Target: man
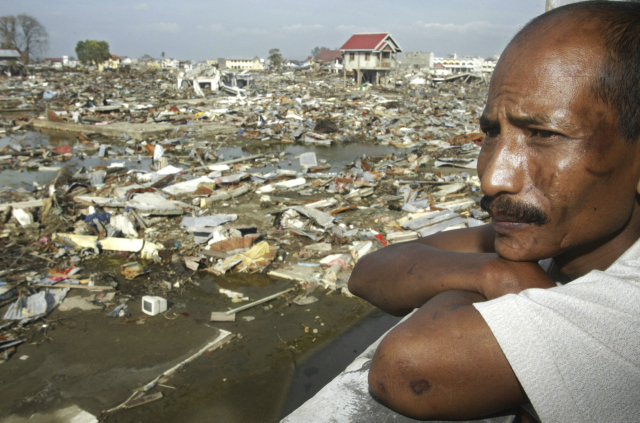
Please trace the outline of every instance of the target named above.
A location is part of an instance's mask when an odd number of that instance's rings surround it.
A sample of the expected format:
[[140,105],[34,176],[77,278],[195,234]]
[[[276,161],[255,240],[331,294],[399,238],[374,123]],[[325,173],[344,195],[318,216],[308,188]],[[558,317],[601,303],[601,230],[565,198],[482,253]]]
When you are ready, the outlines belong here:
[[391,408],[410,417],[424,419],[470,419],[528,404],[529,410],[543,422],[595,421],[604,422],[640,421],[640,241],[640,131],[640,4],[587,2],[562,7],[533,20],[509,44],[495,69],[480,126],[486,135],[477,165],[484,197],[481,205],[492,217],[491,225],[442,233],[413,242],[387,247],[363,258],[355,268],[348,286],[350,291],[392,314],[401,315],[419,309],[383,339],[374,356],[369,373],[370,392]]

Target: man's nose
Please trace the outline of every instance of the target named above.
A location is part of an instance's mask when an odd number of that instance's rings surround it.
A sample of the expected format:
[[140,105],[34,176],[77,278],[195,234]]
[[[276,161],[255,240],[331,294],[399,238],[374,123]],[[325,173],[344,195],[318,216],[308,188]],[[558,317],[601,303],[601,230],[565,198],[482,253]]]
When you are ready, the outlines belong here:
[[523,187],[526,170],[526,164],[525,155],[523,151],[512,144],[505,140],[499,140],[493,148],[481,152],[479,159],[479,172],[481,175],[481,189],[484,194],[491,196],[495,196],[501,193],[515,194],[521,191]]

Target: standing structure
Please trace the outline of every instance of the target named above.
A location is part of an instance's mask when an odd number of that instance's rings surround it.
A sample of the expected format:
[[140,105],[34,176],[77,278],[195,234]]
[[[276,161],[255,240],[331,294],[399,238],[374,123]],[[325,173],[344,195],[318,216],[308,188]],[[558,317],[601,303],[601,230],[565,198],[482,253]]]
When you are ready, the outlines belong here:
[[429,70],[433,68],[434,62],[434,53],[430,52],[412,51],[414,52],[407,52],[402,54],[402,59],[400,65],[400,67],[404,69]]
[[314,61],[323,67],[328,67],[329,72],[333,72],[338,73],[343,67],[343,55],[342,51],[338,50],[322,50],[315,56]]
[[354,70],[356,81],[358,86],[365,82],[376,84],[387,84],[389,75],[392,71],[398,68],[397,52],[402,52],[401,46],[393,39],[390,33],[363,33],[359,34],[354,34],[340,49],[344,54],[344,62],[345,76],[347,71]]

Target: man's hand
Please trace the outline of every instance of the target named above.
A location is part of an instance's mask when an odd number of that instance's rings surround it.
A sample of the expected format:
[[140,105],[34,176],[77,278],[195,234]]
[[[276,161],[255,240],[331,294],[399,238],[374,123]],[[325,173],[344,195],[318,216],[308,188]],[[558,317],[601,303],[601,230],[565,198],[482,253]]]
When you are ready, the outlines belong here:
[[478,284],[478,293],[482,295],[486,300],[494,299],[509,294],[517,294],[524,290],[532,288],[538,288],[545,289],[554,287],[557,285],[540,266],[538,263],[524,262],[514,262],[506,260],[498,256],[487,262],[483,267],[481,271],[481,283]]

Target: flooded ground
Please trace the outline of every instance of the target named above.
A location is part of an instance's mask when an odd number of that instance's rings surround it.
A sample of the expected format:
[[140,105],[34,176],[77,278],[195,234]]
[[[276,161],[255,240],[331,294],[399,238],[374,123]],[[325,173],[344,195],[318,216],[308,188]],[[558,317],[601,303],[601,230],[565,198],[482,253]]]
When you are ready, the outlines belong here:
[[[43,415],[74,404],[96,416],[126,400],[132,391],[151,380],[173,363],[181,361],[215,337],[218,328],[228,330],[237,336],[229,344],[188,364],[161,388],[164,399],[141,407],[103,415],[109,422],[174,421],[275,422],[299,406],[342,370],[362,351],[397,321],[361,300],[318,288],[315,295],[323,297],[321,301],[305,306],[291,305],[281,299],[241,313],[236,322],[208,323],[211,311],[228,309],[229,301],[217,291],[222,288],[238,291],[251,298],[260,298],[285,289],[289,284],[261,274],[220,276],[199,272],[192,277],[195,283],[181,288],[168,313],[152,317],[142,314],[138,300],[130,303],[131,319],[125,322],[107,318],[102,310],[53,311],[19,350],[20,356],[1,364],[0,390],[5,405],[1,408],[0,418],[15,422],[30,418],[35,413]],[[341,144],[332,148],[290,144],[254,145],[240,147],[221,147],[217,153],[227,159],[255,153],[286,153],[278,165],[282,168],[298,169],[297,154],[312,151],[338,171],[362,155],[384,154],[393,151],[393,147],[362,144]],[[148,262],[150,273],[129,282],[119,274],[120,266],[130,260],[126,257],[111,257],[82,262],[84,272],[105,280],[117,281],[123,294],[139,298],[148,282],[168,275]],[[9,170],[0,171],[0,184],[6,187],[32,189],[34,182],[44,186],[56,176],[56,171]],[[77,145],[74,134],[32,132],[0,139],[0,146],[17,142],[33,147],[46,146]],[[107,165],[124,161],[129,169],[148,169],[150,158],[100,158],[89,156],[83,159],[74,158],[65,164],[75,167]],[[188,276],[185,266],[179,263],[173,265],[174,282]],[[98,141],[120,148],[120,142],[105,138]],[[261,172],[276,168],[262,167]]]
[[[488,216],[478,208],[480,183],[474,170],[483,136],[474,132],[483,106],[486,79],[480,76],[438,85],[346,88],[341,77],[310,72],[291,78],[276,74],[260,75],[248,96],[195,98],[192,89],[179,89],[172,72],[126,72],[93,74],[67,72],[4,80],[4,90],[19,115],[0,115],[0,194],[0,313],[17,310],[38,320],[25,322],[23,313],[0,323],[0,420],[13,423],[66,422],[69,418],[53,417],[74,406],[108,422],[209,421],[236,422],[276,422],[303,403],[349,364],[360,352],[398,321],[348,293],[347,280],[359,258],[390,243],[405,242],[445,230],[481,225]],[[212,321],[211,316],[272,295],[278,298],[237,313],[234,321]],[[152,317],[142,311],[141,299],[148,294],[167,301],[167,310]],[[42,302],[48,289],[67,298],[50,312]],[[19,304],[39,297],[44,311],[19,309]],[[127,280],[120,267],[129,263],[137,272]],[[117,308],[123,311],[117,318],[106,317]],[[212,342],[226,336],[223,343],[211,348]],[[300,154],[309,153],[303,167]],[[159,377],[171,368],[171,376]]]
[[[366,156],[374,156],[397,152],[398,148],[383,145],[360,143],[344,143],[328,146],[306,145],[287,143],[261,143],[257,142],[249,143],[244,141],[228,141],[229,146],[223,145],[216,150],[219,157],[229,160],[252,154],[285,153],[284,159],[278,162],[277,166],[267,166],[256,169],[248,169],[247,172],[269,172],[280,168],[285,169],[299,170],[300,166],[297,158],[301,153],[314,152],[319,160],[326,160],[331,167],[331,171],[339,171],[359,158]],[[51,131],[29,131],[19,135],[10,135],[0,138],[0,149],[10,143],[22,143],[31,147],[46,146],[59,147],[65,145],[75,148],[79,145],[79,141],[75,133]],[[89,156],[81,160],[75,157],[65,164],[76,167],[83,166],[89,167],[103,165],[107,166],[114,163],[124,163],[128,169],[139,169],[148,171],[153,159],[148,156],[134,156],[118,157],[116,153],[111,152],[112,156],[101,158],[96,155],[97,151],[90,152]],[[40,184],[44,184],[51,181],[56,175],[56,171],[18,170],[0,170],[0,183],[4,186],[31,186],[34,181]],[[125,144],[120,140],[104,137],[94,137],[92,141],[114,146],[117,151],[124,152]],[[245,144],[240,147],[236,144]]]

